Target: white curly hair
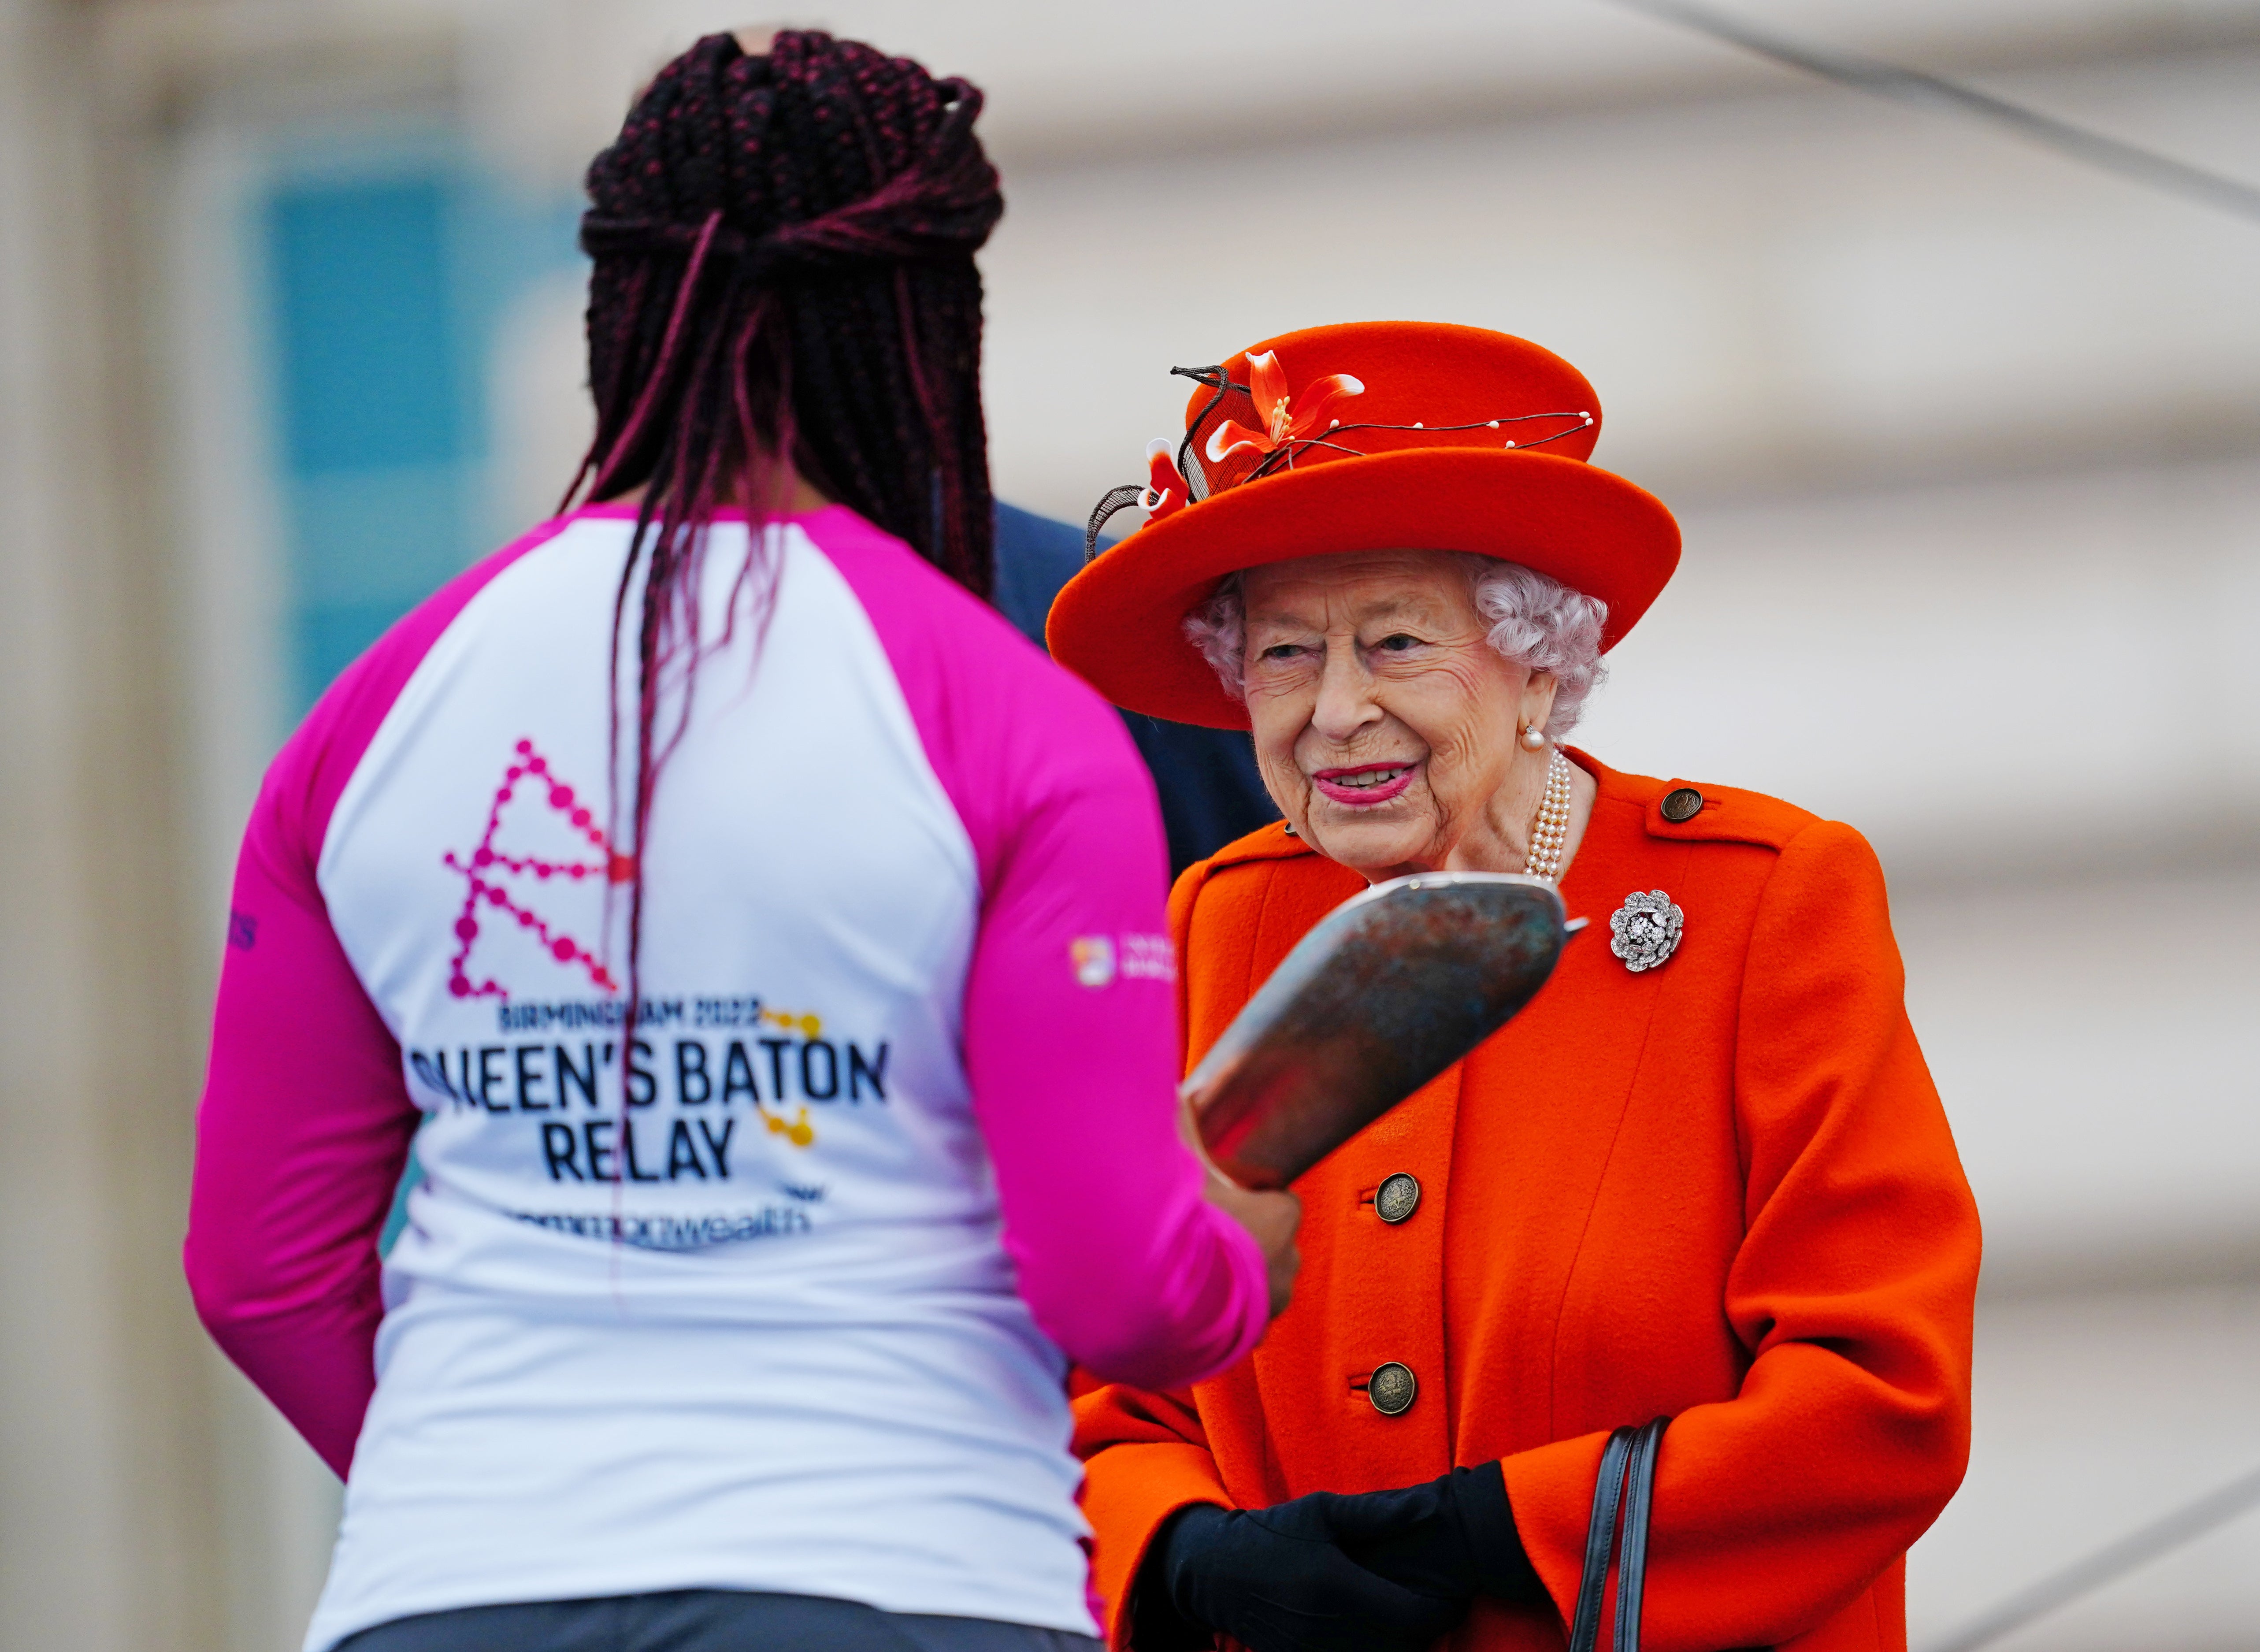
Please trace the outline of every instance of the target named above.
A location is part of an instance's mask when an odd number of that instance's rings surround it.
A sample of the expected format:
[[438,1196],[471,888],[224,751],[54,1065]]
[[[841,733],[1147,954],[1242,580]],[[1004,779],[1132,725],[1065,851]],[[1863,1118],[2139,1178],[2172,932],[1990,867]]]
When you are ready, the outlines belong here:
[[[1606,677],[1600,642],[1607,612],[1607,604],[1522,565],[1469,553],[1452,553],[1468,576],[1476,608],[1491,623],[1486,640],[1503,656],[1532,672],[1549,672],[1557,686],[1545,729],[1556,740],[1574,729],[1590,696]],[[1235,700],[1245,699],[1245,611],[1243,576],[1237,572],[1225,578],[1207,602],[1184,618],[1183,633],[1214,669],[1227,692]]]

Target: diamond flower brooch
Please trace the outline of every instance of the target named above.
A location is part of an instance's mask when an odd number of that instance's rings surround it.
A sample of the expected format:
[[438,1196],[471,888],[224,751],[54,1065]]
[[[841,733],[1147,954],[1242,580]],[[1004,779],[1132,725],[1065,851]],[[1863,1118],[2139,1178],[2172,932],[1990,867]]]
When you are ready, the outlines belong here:
[[1621,908],[1610,918],[1611,951],[1634,974],[1662,965],[1674,954],[1682,936],[1685,915],[1663,890],[1629,893]]

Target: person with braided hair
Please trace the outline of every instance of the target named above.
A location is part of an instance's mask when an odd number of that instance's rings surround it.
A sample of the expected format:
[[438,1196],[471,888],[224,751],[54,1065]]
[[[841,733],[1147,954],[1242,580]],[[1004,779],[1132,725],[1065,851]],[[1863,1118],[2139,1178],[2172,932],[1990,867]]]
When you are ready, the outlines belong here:
[[[598,430],[563,515],[471,569],[395,627],[334,683],[270,769],[244,840],[202,1108],[185,1266],[204,1324],[347,1484],[343,1522],[307,1652],[834,1647],[996,1652],[1090,1646],[1093,1621],[1065,1383],[1070,1362],[1108,1379],[1168,1387],[1243,1358],[1288,1296],[1296,1203],[1209,1184],[1176,1134],[1164,851],[1153,789],[1114,713],[991,608],[992,515],[978,393],[981,290],[972,257],[1002,211],[970,85],[818,32],[704,39],[659,74],[589,172],[590,362]],[[413,1136],[423,1175],[389,1254],[376,1244]]]

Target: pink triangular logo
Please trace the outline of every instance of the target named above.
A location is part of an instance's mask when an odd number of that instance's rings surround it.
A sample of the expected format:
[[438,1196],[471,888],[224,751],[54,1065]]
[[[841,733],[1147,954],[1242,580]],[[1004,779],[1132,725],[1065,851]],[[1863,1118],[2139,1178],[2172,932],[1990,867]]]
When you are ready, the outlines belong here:
[[608,881],[619,883],[633,877],[633,858],[618,855],[585,797],[558,775],[529,738],[519,740],[492,799],[483,834],[469,852],[446,851],[444,863],[466,880],[465,897],[453,929],[458,944],[451,960],[450,992],[457,998],[494,997],[508,1003],[511,992],[487,971],[501,968],[503,957],[539,957],[583,976],[601,992],[619,989],[591,943],[554,916],[560,905],[596,909],[596,924],[601,925],[601,894]]

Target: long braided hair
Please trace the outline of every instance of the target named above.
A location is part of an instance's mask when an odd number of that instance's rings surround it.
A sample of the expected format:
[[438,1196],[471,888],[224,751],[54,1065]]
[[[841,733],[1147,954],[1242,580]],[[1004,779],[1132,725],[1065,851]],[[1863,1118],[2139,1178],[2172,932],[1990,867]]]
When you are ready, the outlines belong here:
[[[752,547],[728,606],[732,626],[748,587],[764,626],[776,573],[761,524],[780,508],[791,469],[985,597],[991,589],[993,516],[979,388],[982,286],[972,258],[1003,212],[998,178],[972,129],[983,97],[962,79],[934,79],[916,63],[818,32],[783,31],[756,56],[729,34],[709,35],[663,68],[635,103],[619,135],[590,166],[581,243],[594,260],[587,325],[597,435],[565,502],[645,490],[614,604],[611,819],[619,820],[622,654],[632,597],[636,599],[633,856],[615,855],[630,893],[627,985],[630,1017],[638,1017],[646,841],[658,773],[689,722],[690,685],[700,655],[698,589],[708,522],[725,506],[744,507]],[[655,726],[662,674],[681,660],[682,702],[664,738]]]

